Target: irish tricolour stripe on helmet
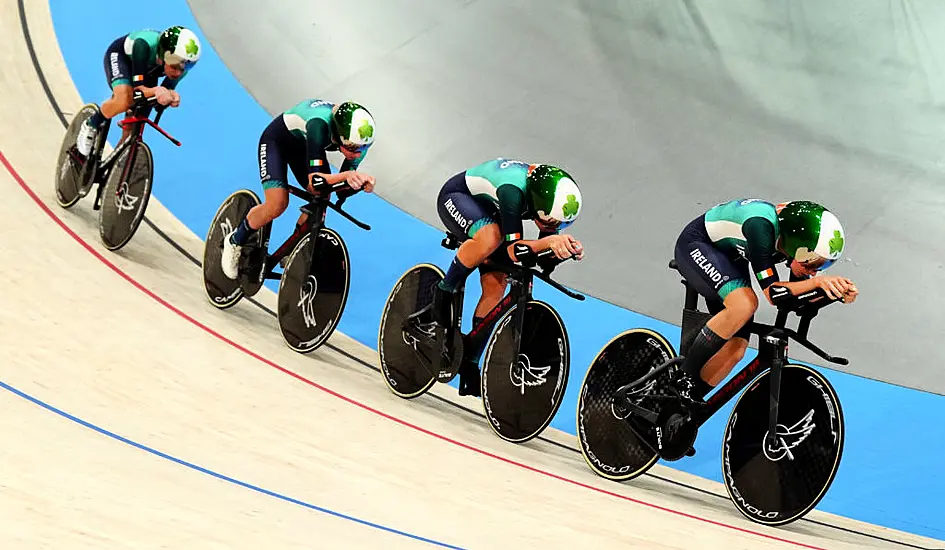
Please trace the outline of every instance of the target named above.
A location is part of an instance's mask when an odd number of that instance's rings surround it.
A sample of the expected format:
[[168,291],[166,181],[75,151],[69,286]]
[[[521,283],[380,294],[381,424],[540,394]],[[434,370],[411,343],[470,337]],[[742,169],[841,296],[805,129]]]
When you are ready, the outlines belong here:
[[337,134],[345,147],[360,148],[370,145],[374,140],[375,122],[369,111],[362,106],[352,102],[344,102],[334,108],[333,121]]

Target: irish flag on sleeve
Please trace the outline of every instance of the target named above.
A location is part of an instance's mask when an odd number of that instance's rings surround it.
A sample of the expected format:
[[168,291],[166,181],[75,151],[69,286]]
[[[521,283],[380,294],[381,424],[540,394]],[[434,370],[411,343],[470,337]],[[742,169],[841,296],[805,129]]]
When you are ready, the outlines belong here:
[[765,270],[757,273],[756,272],[756,276],[759,281],[761,281],[767,278],[775,275],[775,272],[773,268],[769,268]]

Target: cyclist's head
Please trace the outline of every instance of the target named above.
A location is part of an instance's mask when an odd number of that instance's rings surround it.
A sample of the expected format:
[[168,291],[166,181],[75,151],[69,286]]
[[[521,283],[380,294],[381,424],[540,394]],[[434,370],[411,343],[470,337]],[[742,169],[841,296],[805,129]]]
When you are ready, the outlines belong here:
[[162,32],[158,42],[158,58],[164,62],[166,72],[170,69],[178,73],[177,77],[191,67],[199,60],[201,52],[201,45],[199,39],[193,31],[180,26],[173,26]]
[[841,257],[845,242],[844,231],[837,217],[823,206],[809,201],[793,201],[777,205],[781,251],[810,271],[823,271],[830,267]]
[[543,225],[552,228],[563,229],[571,225],[579,215],[582,204],[582,199],[580,191],[571,176],[560,168],[545,164],[534,164],[529,166],[526,181],[526,187],[528,191],[528,198],[539,222]]
[[332,110],[331,124],[332,138],[334,142],[355,156],[372,144],[374,140],[375,122],[369,111],[364,107],[356,103],[348,101],[334,106]]

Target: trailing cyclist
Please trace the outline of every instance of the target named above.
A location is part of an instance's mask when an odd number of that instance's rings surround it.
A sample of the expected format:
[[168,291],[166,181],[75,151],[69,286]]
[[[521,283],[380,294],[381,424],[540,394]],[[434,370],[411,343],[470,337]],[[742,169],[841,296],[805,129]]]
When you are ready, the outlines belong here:
[[[852,280],[839,276],[817,276],[840,259],[845,245],[844,231],[837,217],[825,207],[809,201],[794,201],[778,204],[756,199],[731,200],[717,205],[689,223],[677,238],[674,255],[680,272],[694,290],[704,297],[712,316],[697,335],[680,368],[681,377],[676,381],[680,395],[691,402],[702,405],[704,396],[725,377],[744,355],[750,334],[748,329],[759,303],[751,282],[753,274],[769,304],[789,303],[797,295],[820,288],[832,299],[843,298],[844,303],[852,303],[859,292]],[[781,281],[775,265],[783,262],[790,268],[789,282]]]
[[[231,279],[237,279],[239,262],[242,247],[255,232],[281,215],[287,209],[289,197],[287,168],[291,170],[298,184],[314,193],[313,185],[346,182],[354,192],[363,188],[367,192],[373,192],[375,178],[357,171],[374,141],[375,121],[366,108],[350,101],[337,104],[318,99],[306,99],[275,117],[263,132],[259,140],[258,157],[261,181],[265,196],[263,203],[252,208],[244,219],[225,237],[221,265],[224,274]],[[338,173],[332,174],[326,155],[327,151],[340,151],[345,158]],[[295,231],[283,248],[294,246],[307,218],[303,212],[297,223]],[[274,256],[281,257],[284,251],[279,249]],[[349,191],[338,193],[343,199]]]
[[[452,295],[464,286],[465,280],[474,269],[479,268],[482,294],[474,313],[473,326],[477,326],[483,318],[505,295],[507,282],[505,273],[489,268],[494,263],[510,265],[549,248],[553,249],[558,259],[582,259],[584,253],[580,242],[572,236],[559,234],[578,218],[582,204],[581,193],[571,176],[560,168],[545,164],[531,164],[497,157],[452,176],[440,190],[437,200],[437,213],[449,232],[462,242],[444,278],[438,285],[434,295],[433,311],[434,321],[442,327],[450,325]],[[479,396],[480,390],[478,362],[483,349],[475,349],[467,354],[460,370],[459,394]],[[524,240],[523,235],[523,220],[533,220],[539,230],[538,240]]]
[[[134,101],[136,92],[147,98],[156,97],[162,108],[179,106],[181,99],[175,88],[200,58],[201,48],[200,41],[194,32],[181,26],[173,26],[161,32],[152,30],[135,31],[115,39],[106,50],[104,61],[106,77],[113,95],[102,104],[100,109],[83,124],[78,134],[76,144],[80,154],[88,156],[98,134],[113,117],[130,109]],[[122,139],[126,138],[131,129],[124,129]],[[159,87],[158,81],[162,74],[165,78]]]

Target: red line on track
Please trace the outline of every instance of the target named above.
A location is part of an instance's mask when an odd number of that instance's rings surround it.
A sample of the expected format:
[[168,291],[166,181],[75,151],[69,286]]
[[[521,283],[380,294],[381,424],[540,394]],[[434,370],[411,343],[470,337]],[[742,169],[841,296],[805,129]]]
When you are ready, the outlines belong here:
[[697,516],[640,500],[596,487],[509,459],[434,432],[391,415],[348,397],[289,370],[235,342],[210,328],[168,302],[144,286],[102,255],[76,233],[46,205],[43,201],[27,184],[0,150],[0,161],[20,186],[49,217],[86,250],[126,281],[157,302],[207,333],[259,361],[296,379],[355,406],[440,440],[499,461],[548,477],[570,484],[646,507],[731,530],[814,550],[826,550],[821,548]]

